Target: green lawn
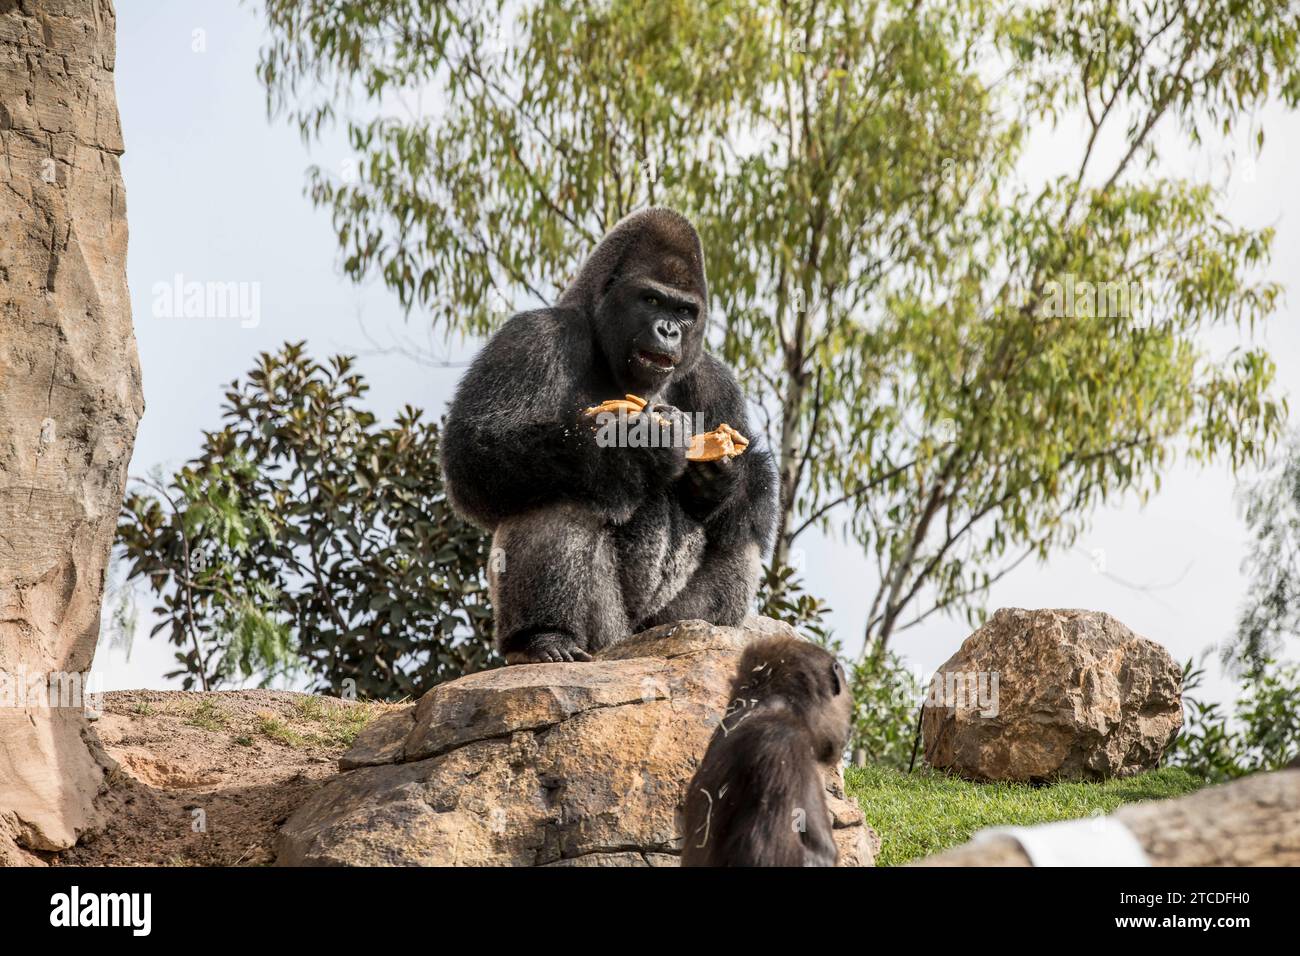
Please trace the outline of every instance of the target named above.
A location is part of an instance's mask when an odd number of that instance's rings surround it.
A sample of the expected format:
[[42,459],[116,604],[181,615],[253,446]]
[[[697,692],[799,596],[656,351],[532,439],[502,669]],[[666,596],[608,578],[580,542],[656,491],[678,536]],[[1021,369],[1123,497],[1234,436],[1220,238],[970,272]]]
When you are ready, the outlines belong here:
[[1108,812],[1125,803],[1178,796],[1193,791],[1205,783],[1181,769],[1165,768],[1129,778],[1096,783],[1060,783],[1036,787],[1022,784],[975,784],[930,770],[919,770],[911,774],[877,767],[849,768],[845,772],[847,790],[860,803],[867,821],[881,836],[882,848],[878,866],[897,865],[963,843],[977,830],[988,826],[1032,824],[1088,816],[1096,812]]

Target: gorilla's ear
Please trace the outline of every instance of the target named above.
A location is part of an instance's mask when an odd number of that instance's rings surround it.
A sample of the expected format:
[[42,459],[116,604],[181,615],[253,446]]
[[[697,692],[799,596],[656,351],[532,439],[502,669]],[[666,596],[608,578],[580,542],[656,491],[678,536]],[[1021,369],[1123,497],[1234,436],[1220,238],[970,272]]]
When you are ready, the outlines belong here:
[[[633,268],[652,274],[659,262],[672,255],[685,262],[706,309],[708,298],[702,246],[697,232],[689,220],[676,211],[663,207],[653,207],[631,213],[618,222],[592,252],[557,302],[557,307],[575,309],[589,316],[593,314],[600,301],[614,283]],[[647,260],[634,263],[633,258]]]

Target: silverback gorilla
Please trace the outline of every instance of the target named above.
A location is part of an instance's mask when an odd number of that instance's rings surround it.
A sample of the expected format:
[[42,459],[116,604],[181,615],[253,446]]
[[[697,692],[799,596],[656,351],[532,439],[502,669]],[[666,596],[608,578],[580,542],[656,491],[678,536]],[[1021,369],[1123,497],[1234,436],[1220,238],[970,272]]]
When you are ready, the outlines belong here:
[[645,399],[657,420],[685,430],[692,421],[710,430],[724,421],[749,436],[743,396],[730,370],[703,349],[709,301],[701,245],[692,223],[674,211],[655,207],[626,216],[599,244],[554,307],[511,317],[481,350],[458,387],[443,430],[442,467],[450,501],[460,514],[494,534],[489,576],[499,649],[510,663],[591,660],[591,653],[655,624],[696,618],[722,625],[739,625],[754,600],[764,551],[775,525],[776,477],[770,454],[753,447],[737,458],[705,463],[686,460],[685,441],[604,442],[583,409],[632,392]]

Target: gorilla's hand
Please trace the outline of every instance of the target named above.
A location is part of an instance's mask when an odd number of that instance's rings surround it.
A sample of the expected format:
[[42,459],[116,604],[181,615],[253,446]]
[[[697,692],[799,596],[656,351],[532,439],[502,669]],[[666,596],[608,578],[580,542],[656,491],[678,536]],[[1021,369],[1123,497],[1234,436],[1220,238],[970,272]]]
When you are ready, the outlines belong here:
[[725,457],[714,461],[691,461],[678,485],[682,504],[687,513],[699,521],[708,517],[730,498],[740,484],[741,468],[733,459]]
[[688,414],[673,406],[660,403],[649,407],[641,413],[650,415],[655,439],[648,447],[641,449],[646,468],[666,484],[671,484],[681,478],[687,467],[686,453],[689,446],[690,434],[690,420]]
[[685,414],[672,406],[656,405],[630,414],[625,410],[601,412],[593,418],[585,412],[583,418],[594,437],[594,443],[602,448],[594,473],[600,476],[596,483],[596,490],[602,490],[612,484],[643,489],[648,486],[659,488],[669,487],[680,478],[686,467],[686,453],[690,438]]
[[593,660],[591,656],[572,635],[559,632],[540,632],[530,636],[524,648],[505,654],[509,664],[559,662],[584,662]]

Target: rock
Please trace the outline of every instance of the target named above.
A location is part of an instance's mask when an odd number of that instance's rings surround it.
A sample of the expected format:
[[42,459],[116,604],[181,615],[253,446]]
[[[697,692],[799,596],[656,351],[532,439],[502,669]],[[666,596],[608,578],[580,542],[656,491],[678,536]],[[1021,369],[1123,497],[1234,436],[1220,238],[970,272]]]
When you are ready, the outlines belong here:
[[922,724],[926,760],[934,767],[951,770],[969,779],[1035,782],[1053,779],[1101,779],[1154,769],[1181,726],[1181,670],[1164,648],[1135,634],[1108,614],[1088,611],[1000,609],[940,668],[923,711]]
[[[680,816],[687,785],[726,706],[741,648],[756,635],[785,627],[757,618],[739,629],[714,627],[696,620],[653,629],[600,653],[592,663],[520,665],[477,673],[436,687],[411,706],[371,722],[339,764],[344,772],[317,791],[280,829],[277,862],[291,865],[675,865],[682,841]],[[872,865],[878,842],[855,805],[846,800],[838,770],[826,783],[843,865]]]
[[[1208,866],[1300,866],[1300,769],[1258,774],[1174,799],[1127,804],[1111,815],[1131,829],[1153,866],[1203,867]],[[916,863],[928,866],[1029,866],[1029,860],[1016,840],[1001,836],[977,843],[969,843]]]
[[[54,673],[85,675],[95,650],[104,576],[142,401],[125,270],[127,243],[124,194],[118,159],[123,149],[114,93],[115,14],[109,0],[61,0],[49,3],[5,4],[0,21],[0,300],[0,671],[24,685]],[[94,819],[93,800],[104,772],[83,739],[86,723],[81,706],[46,708],[21,692],[0,710],[0,843],[7,832],[23,848],[47,851],[69,846]]]

